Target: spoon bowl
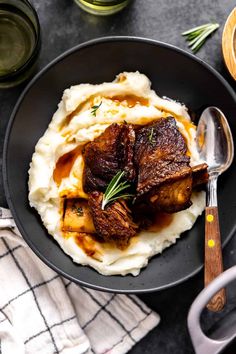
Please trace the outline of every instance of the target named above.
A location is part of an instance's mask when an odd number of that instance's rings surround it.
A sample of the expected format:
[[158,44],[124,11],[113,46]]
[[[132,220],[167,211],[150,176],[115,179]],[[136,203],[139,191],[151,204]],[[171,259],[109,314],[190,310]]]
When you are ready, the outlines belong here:
[[[209,179],[207,185],[207,199],[205,213],[205,268],[204,273],[206,286],[219,275],[223,272],[221,240],[218,214],[217,199],[217,180],[219,175],[229,168],[233,160],[234,154],[234,145],[232,135],[226,118],[222,112],[216,107],[209,107],[204,110],[199,120],[196,137],[198,150],[201,158],[208,166]],[[224,307],[226,300],[225,289],[221,289],[211,300],[207,306],[210,311],[219,311]]]
[[226,118],[222,111],[215,107],[207,107],[202,114],[198,124],[197,133],[197,144],[199,153],[202,160],[208,164],[208,171],[210,175],[213,173],[218,173],[219,175],[229,168],[233,160],[234,154],[234,146],[231,131]]

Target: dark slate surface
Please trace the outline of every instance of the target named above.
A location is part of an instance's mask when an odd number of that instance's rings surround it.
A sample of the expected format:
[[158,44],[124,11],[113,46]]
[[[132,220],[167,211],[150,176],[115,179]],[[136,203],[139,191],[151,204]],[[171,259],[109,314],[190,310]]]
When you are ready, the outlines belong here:
[[[167,42],[187,50],[187,45],[180,33],[188,28],[211,21],[219,22],[221,26],[219,31],[210,39],[197,55],[210,64],[223,74],[235,88],[234,84],[225,70],[221,53],[221,37],[223,26],[228,15],[235,5],[235,0],[139,0],[135,0],[132,5],[120,13],[109,17],[98,17],[85,13],[77,7],[73,0],[32,0],[40,19],[42,30],[42,47],[38,65],[38,70],[64,51],[84,41],[98,37],[110,35],[131,35],[151,38]],[[183,354],[192,354],[193,350],[187,331],[186,322],[187,315],[190,305],[203,286],[203,273],[184,283],[168,290],[157,293],[143,295],[139,297],[162,316],[160,325],[149,334],[131,350],[131,354]],[[16,101],[24,86],[24,84],[16,88],[0,91],[0,148],[2,153],[3,141],[6,127],[10,114]],[[234,307],[235,301],[236,284],[232,284],[228,290],[228,304],[223,313],[219,315],[203,313],[203,325],[205,329],[210,328],[213,323]],[[224,251],[224,257],[225,269],[236,263],[236,239],[232,239]],[[0,184],[0,205],[7,206],[3,190],[1,177]]]

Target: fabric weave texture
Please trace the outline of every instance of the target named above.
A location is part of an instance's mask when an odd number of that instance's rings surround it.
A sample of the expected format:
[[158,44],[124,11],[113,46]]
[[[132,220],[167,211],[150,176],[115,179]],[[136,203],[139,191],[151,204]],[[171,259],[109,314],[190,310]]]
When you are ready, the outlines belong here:
[[0,354],[78,354],[83,353],[106,354],[122,354],[127,352],[142,338],[159,323],[160,317],[135,296],[131,295],[123,295],[100,292],[82,287],[60,276],[46,265],[32,252],[19,233],[14,222],[12,215],[8,209],[0,208],[0,284],[1,288],[0,295]]

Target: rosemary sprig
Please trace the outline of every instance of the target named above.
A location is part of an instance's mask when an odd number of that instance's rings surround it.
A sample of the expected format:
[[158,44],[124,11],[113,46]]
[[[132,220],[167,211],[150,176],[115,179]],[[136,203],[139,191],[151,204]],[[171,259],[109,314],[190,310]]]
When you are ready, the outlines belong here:
[[126,181],[121,182],[121,180],[124,175],[124,171],[119,171],[112,179],[108,185],[104,194],[102,204],[102,210],[104,210],[105,206],[111,202],[116,200],[120,198],[126,199],[132,197],[133,195],[128,193],[124,193],[122,194],[123,191],[130,187],[130,184]]
[[196,53],[202,46],[210,35],[219,28],[219,24],[217,23],[209,23],[196,27],[192,28],[182,33],[183,36],[186,36],[186,40],[189,42],[189,46],[194,53]]
[[91,114],[95,116],[96,116],[96,113],[99,107],[101,106],[102,102],[102,100],[99,105],[95,105],[91,107],[92,111],[91,109]]

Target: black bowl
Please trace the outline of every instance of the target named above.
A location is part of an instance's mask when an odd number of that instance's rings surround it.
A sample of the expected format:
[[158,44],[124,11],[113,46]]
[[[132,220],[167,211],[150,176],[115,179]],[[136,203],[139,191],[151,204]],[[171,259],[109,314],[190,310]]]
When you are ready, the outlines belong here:
[[[126,37],[109,37],[92,41],[78,46],[68,51],[59,57],[42,70],[30,83],[21,96],[12,114],[7,131],[4,148],[4,158],[3,169],[5,190],[8,203],[20,231],[26,241],[33,250],[45,263],[64,276],[79,284],[101,290],[124,293],[129,292],[137,293],[155,291],[175,285],[189,278],[198,272],[203,267],[204,247],[204,216],[200,217],[192,229],[184,234],[176,244],[165,250],[162,254],[152,258],[146,268],[142,270],[139,276],[102,276],[91,268],[73,263],[70,257],[65,254],[44,228],[36,211],[30,207],[28,202],[27,173],[35,145],[46,129],[61,97],[64,89],[78,83],[91,83],[95,84],[113,80],[117,74],[123,71],[139,71],[147,75],[152,82],[152,87],[160,96],[164,95],[183,102],[195,113],[200,113],[207,106],[217,106],[224,112],[229,121],[234,136],[236,132],[236,96],[225,80],[211,67],[194,56],[170,45],[147,39]],[[219,180],[219,208],[223,243],[225,244],[235,232],[236,190],[235,186],[236,172],[236,165],[234,162],[231,167]]]

